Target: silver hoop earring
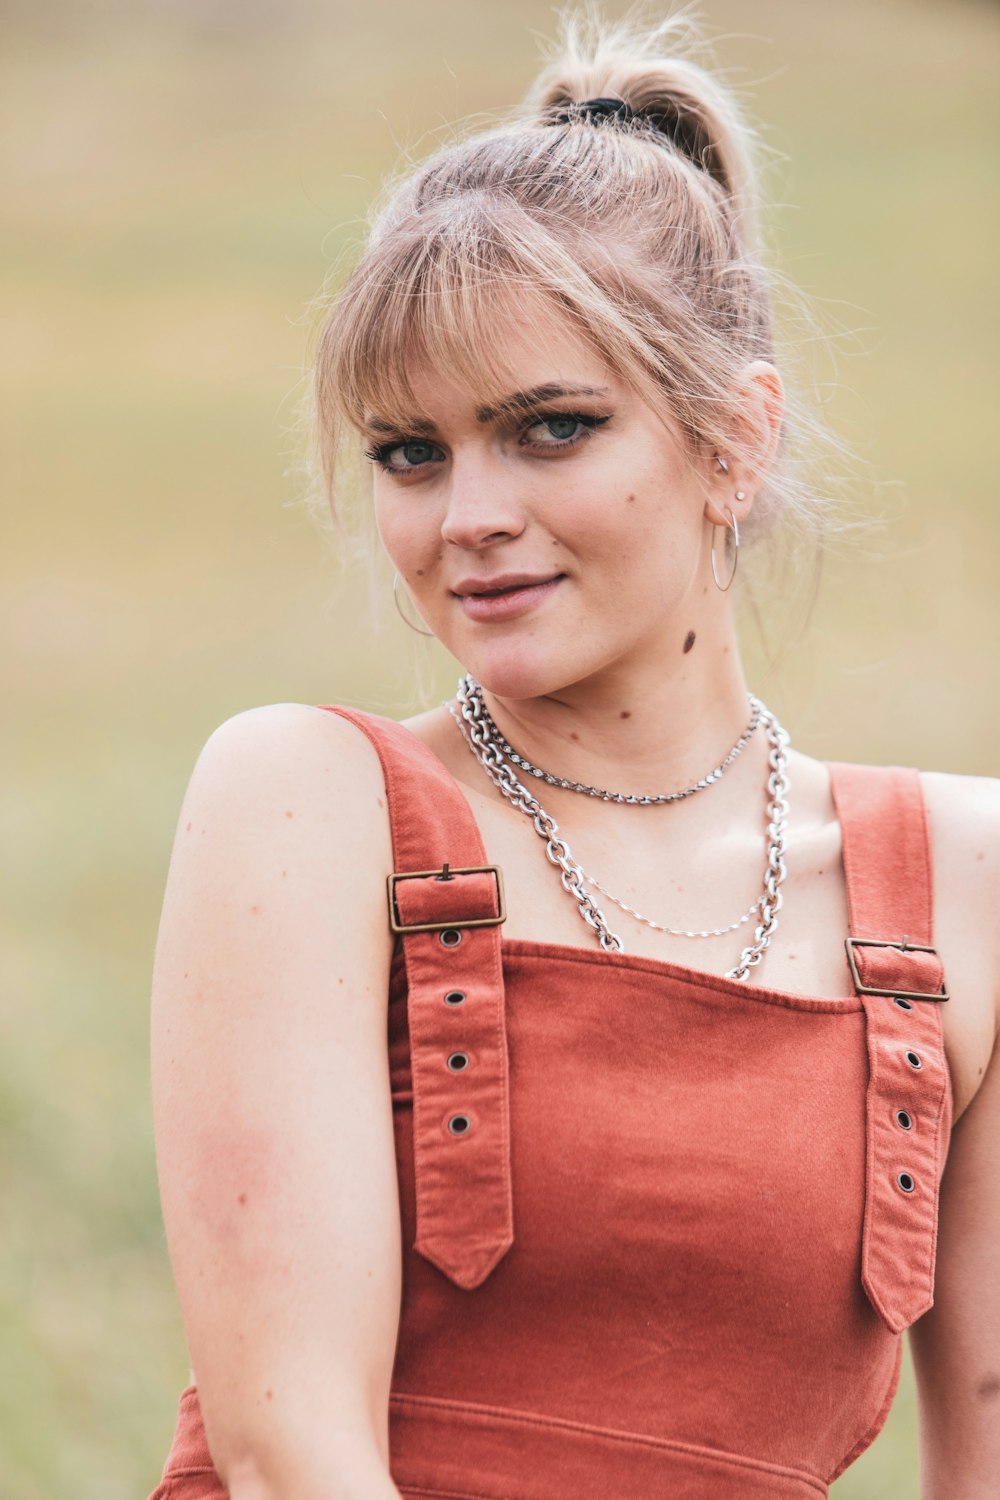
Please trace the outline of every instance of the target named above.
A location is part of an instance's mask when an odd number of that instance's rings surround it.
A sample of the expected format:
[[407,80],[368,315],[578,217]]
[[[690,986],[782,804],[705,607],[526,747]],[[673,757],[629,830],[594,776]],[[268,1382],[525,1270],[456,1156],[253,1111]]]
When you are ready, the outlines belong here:
[[726,505],[730,520],[727,526],[732,529],[734,540],[734,551],[732,568],[727,582],[724,586],[720,582],[716,566],[715,553],[715,536],[713,535],[710,557],[712,574],[716,587],[723,592],[729,591],[736,574],[738,563],[739,541],[739,533],[738,524],[734,514],[730,507]]
[[425,629],[413,623],[405,614],[401,605],[398,590],[400,582],[400,575],[396,571],[393,582],[393,596],[396,609],[400,617],[407,626],[416,633],[426,637],[434,637],[434,631]]

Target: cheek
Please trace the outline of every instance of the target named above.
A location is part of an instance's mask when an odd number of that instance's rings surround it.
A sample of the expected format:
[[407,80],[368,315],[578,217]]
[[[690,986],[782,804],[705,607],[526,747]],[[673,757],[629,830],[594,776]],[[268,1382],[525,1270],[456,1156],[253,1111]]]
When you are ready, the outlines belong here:
[[429,553],[440,540],[440,533],[422,523],[420,511],[416,506],[400,504],[397,494],[380,495],[376,487],[374,502],[375,525],[383,547],[400,572],[411,573],[422,567]]

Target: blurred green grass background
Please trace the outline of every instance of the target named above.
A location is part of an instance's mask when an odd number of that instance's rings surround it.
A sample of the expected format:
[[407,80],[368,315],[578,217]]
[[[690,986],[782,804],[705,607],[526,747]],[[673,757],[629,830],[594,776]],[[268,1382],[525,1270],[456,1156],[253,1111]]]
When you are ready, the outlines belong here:
[[[150,965],[170,843],[185,783],[204,737],[227,715],[264,701],[347,702],[400,716],[451,691],[455,666],[442,655],[419,664],[386,590],[373,622],[365,576],[338,570],[334,547],[298,503],[293,420],[311,321],[308,308],[330,263],[359,238],[366,207],[399,150],[459,117],[513,102],[537,67],[532,29],[551,33],[552,11],[520,0],[349,5],[340,0],[9,5],[2,63],[6,503],[2,556],[6,770],[0,816],[8,872],[0,1065],[3,1229],[0,1251],[0,1490],[5,1500],[136,1500],[156,1482],[188,1368],[158,1211],[148,1095],[147,1012]],[[886,521],[861,547],[830,560],[809,630],[771,665],[753,632],[746,638],[751,679],[813,754],[994,773],[997,523],[989,432],[995,429],[997,10],[985,2],[705,3],[708,35],[771,145],[788,156],[771,177],[771,236],[782,269],[816,298],[820,317],[844,332],[834,364],[816,350],[828,418],[868,462],[856,500]],[[917,1496],[913,1385],[907,1370],[886,1433],[834,1489],[839,1500]]]

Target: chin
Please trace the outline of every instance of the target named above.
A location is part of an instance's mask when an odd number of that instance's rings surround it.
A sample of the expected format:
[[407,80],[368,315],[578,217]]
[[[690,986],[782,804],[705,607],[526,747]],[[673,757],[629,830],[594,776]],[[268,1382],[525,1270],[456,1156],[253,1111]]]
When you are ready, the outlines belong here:
[[469,650],[458,657],[464,668],[481,686],[497,698],[511,700],[526,700],[555,694],[590,675],[595,664],[582,661],[576,653],[548,650],[544,641],[528,637]]

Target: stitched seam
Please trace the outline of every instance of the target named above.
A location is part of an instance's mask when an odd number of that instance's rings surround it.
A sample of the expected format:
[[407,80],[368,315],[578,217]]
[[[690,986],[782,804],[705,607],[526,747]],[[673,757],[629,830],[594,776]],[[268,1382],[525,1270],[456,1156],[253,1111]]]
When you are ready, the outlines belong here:
[[586,1436],[625,1446],[636,1446],[675,1452],[696,1457],[709,1457],[718,1462],[751,1469],[757,1472],[777,1474],[814,1485],[825,1495],[825,1485],[818,1475],[800,1469],[681,1440],[654,1437],[643,1434],[626,1433],[568,1419],[484,1404],[459,1402],[442,1398],[420,1396],[403,1392],[391,1392],[390,1402],[408,1403],[435,1411],[452,1411],[472,1418],[495,1417],[516,1425],[534,1426]]
[[439,1497],[443,1500],[496,1500],[496,1496],[488,1496],[476,1491],[463,1490],[459,1491],[432,1488],[422,1485],[405,1485],[400,1487],[401,1494],[405,1496],[418,1496]]
[[940,1182],[943,1169],[942,1165],[943,1119],[951,1088],[951,1075],[944,1046],[943,1021],[940,1010],[936,1010],[934,1018],[936,1039],[940,1052],[944,1077],[934,1122],[934,1171],[932,1191],[933,1197],[933,1215],[930,1236],[930,1254],[928,1258],[928,1272],[927,1295],[933,1300],[937,1243],[939,1226],[940,1201]]
[[582,950],[578,953],[571,945],[551,944],[529,939],[509,938],[504,940],[503,947],[510,956],[539,961],[555,959],[567,963],[627,970],[642,973],[661,973],[663,977],[691,988],[712,990],[732,999],[748,999],[781,1008],[821,1014],[856,1014],[863,1008],[857,996],[814,998],[750,987],[733,990],[729,985],[738,986],[739,981],[721,982],[724,977],[697,971],[677,970],[661,961],[638,955],[625,955]]
[[[874,1268],[872,1262],[876,1207],[874,1191],[874,1161],[876,1153],[874,1112],[879,1095],[878,1026],[866,997],[864,1005],[866,1020],[866,1047],[869,1065],[869,1083],[866,1100],[866,1141],[865,1202],[863,1236],[863,1256],[865,1277],[871,1285]],[[879,1285],[876,1289],[879,1315],[886,1316],[882,1289]]]
[[919,771],[914,771],[916,790],[916,797],[919,809],[919,818],[922,840],[924,864],[924,919],[927,945],[932,947],[934,941],[933,922],[933,863],[926,803]]
[[859,930],[856,922],[855,895],[855,886],[851,877],[852,869],[852,856],[846,806],[842,804],[840,775],[842,763],[828,762],[826,767],[828,772],[830,791],[840,832],[840,858],[848,911],[849,931],[856,934]]
[[895,1335],[897,1350],[889,1380],[884,1392],[878,1415],[837,1465],[828,1478],[827,1483],[832,1483],[843,1474],[846,1470],[874,1441],[886,1423],[898,1388],[902,1363],[902,1334]]

